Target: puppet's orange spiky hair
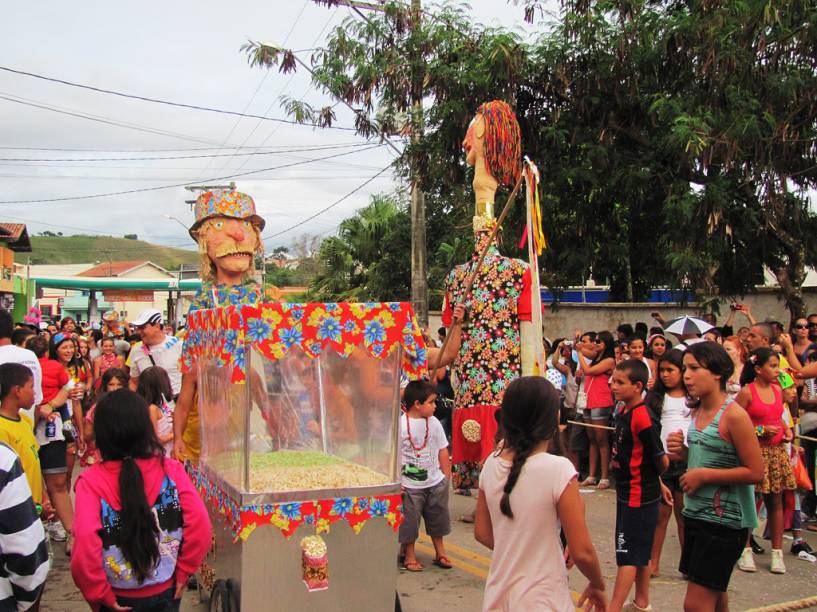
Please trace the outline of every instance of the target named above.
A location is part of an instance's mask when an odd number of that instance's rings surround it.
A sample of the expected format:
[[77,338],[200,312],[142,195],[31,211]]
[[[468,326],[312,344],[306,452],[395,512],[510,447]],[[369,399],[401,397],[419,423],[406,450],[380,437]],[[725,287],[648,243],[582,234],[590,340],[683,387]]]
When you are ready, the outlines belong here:
[[491,175],[502,185],[513,186],[519,178],[521,170],[521,143],[520,128],[515,114],[507,103],[499,100],[483,103],[476,112],[484,117],[485,125],[484,145],[486,168]]

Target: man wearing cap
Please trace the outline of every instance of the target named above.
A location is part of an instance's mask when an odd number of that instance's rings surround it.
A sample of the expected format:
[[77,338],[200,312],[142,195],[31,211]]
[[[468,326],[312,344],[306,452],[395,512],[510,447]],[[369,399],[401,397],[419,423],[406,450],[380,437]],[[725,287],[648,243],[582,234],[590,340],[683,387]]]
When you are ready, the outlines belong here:
[[[256,255],[263,255],[263,245],[260,234],[266,222],[256,214],[255,203],[249,195],[235,191],[207,191],[198,197],[195,207],[195,222],[189,231],[199,248],[202,285],[193,300],[188,312],[236,305],[256,305],[263,301],[261,287],[253,280]],[[188,350],[182,352],[182,387],[174,415],[174,456],[179,459],[197,460],[200,452],[200,436],[198,410],[196,398],[196,366]]]
[[139,330],[142,342],[134,346],[131,351],[126,364],[130,369],[130,388],[135,390],[141,373],[152,366],[157,365],[165,369],[170,379],[174,396],[178,395],[181,389],[181,378],[180,362],[182,351],[182,343],[180,339],[174,336],[169,336],[165,333],[162,320],[162,313],[155,309],[145,309],[131,324]]

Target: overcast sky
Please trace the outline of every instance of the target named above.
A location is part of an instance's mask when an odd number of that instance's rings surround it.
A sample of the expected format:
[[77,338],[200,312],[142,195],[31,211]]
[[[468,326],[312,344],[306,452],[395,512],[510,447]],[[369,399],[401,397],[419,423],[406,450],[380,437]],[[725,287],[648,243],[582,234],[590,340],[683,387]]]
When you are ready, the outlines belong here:
[[[27,223],[30,234],[46,230],[65,233],[138,234],[140,238],[170,246],[193,247],[183,226],[162,216],[172,214],[188,226],[192,221],[187,191],[179,187],[147,192],[59,202],[7,203],[11,201],[72,197],[194,182],[346,152],[354,152],[338,158],[236,178],[239,189],[252,195],[267,223],[265,237],[292,226],[341,198],[393,161],[394,153],[384,146],[365,151],[348,148],[230,157],[164,160],[66,162],[66,158],[185,156],[242,152],[232,147],[263,147],[262,152],[366,143],[350,131],[322,130],[170,107],[92,92],[0,71],[0,208],[0,220]],[[284,44],[298,50],[322,45],[328,31],[349,15],[348,9],[317,6],[310,0],[222,1],[211,0],[131,3],[41,0],[16,4],[0,23],[0,66],[128,93],[273,117],[285,117],[277,101],[282,93],[319,103],[323,98],[309,89],[309,78],[302,72],[292,76],[250,67],[239,48],[248,38]],[[265,241],[268,251],[304,233],[330,235],[341,220],[367,203],[370,195],[391,189],[395,182],[389,170],[339,205],[294,230]],[[470,3],[475,21],[524,29],[521,8],[502,0],[476,0]],[[1,99],[9,98],[128,125],[136,129],[92,121]],[[350,116],[338,108],[338,125],[351,126]],[[18,158],[58,160],[33,162],[7,161]],[[14,148],[76,149],[80,151],[28,150]]]

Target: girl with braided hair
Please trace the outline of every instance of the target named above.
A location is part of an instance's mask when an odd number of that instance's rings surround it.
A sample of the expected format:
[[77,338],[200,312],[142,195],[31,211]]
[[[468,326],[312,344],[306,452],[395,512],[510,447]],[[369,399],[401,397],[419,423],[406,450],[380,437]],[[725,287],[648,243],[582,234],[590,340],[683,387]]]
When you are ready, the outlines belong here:
[[483,611],[528,610],[574,611],[575,607],[570,594],[567,569],[559,535],[559,525],[564,530],[570,557],[589,582],[578,604],[579,608],[588,603],[587,610],[606,610],[605,586],[597,556],[586,526],[584,508],[577,482],[577,473],[568,459],[547,453],[558,429],[559,395],[543,377],[529,376],[516,379],[507,387],[502,401],[500,422],[503,438],[496,451],[487,458],[481,474],[475,526],[475,539],[494,551],[486,584],[483,605]]

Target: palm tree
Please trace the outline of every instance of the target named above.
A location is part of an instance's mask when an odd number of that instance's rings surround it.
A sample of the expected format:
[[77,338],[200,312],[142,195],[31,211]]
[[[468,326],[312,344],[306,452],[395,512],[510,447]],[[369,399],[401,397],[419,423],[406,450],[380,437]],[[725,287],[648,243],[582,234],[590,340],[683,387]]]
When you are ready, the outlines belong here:
[[384,288],[372,282],[373,272],[386,254],[387,237],[398,221],[401,211],[393,199],[385,195],[373,196],[370,204],[340,224],[338,234],[324,240],[318,253],[324,268],[314,279],[310,287],[320,299],[340,301],[363,301],[392,299],[383,293]]

